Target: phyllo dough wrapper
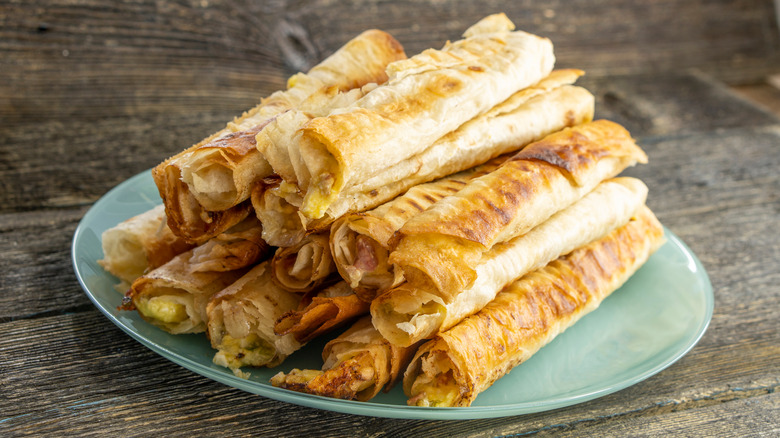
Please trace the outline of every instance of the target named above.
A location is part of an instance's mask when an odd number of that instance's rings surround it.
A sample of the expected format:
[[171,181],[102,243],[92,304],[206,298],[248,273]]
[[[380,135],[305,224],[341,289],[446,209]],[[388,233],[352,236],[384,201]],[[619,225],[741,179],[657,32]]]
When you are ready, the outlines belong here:
[[553,48],[550,40],[519,31],[511,32],[514,26],[504,15],[503,19],[492,18],[490,26],[481,26],[467,38],[448,44],[441,50],[427,50],[409,59],[390,64],[388,81],[370,92],[352,105],[323,117],[314,118],[302,128],[300,146],[310,179],[308,186],[299,188],[305,193],[301,211],[308,218],[317,219],[323,216],[330,205],[346,187],[356,185],[386,168],[418,155],[441,137],[477,116],[484,114],[519,90],[531,86],[551,73],[554,62]]
[[607,296],[621,286],[648,258],[663,242],[663,228],[648,208],[643,207],[630,222],[600,239],[550,263],[504,288],[492,302],[479,312],[421,346],[405,374],[403,387],[410,405],[447,407],[452,406],[470,406],[477,396],[514,367],[523,362],[584,315],[596,309]]
[[205,243],[179,255],[163,265],[148,272],[134,281],[125,298],[124,308],[128,310],[136,309],[145,320],[173,334],[204,332],[206,320],[206,307],[211,297],[235,281],[253,265],[271,255],[270,248],[261,238],[260,225],[256,218],[250,217],[244,221]]
[[102,233],[101,240],[104,258],[98,262],[102,267],[122,281],[118,287],[124,293],[132,282],[145,273],[166,263],[176,256],[190,249],[194,246],[172,233],[166,222],[164,208],[161,204],[149,210],[124,221]]
[[592,120],[594,108],[594,97],[585,89],[571,85],[583,73],[578,70],[557,70],[539,82],[518,92],[486,113],[467,122],[454,131],[440,138],[432,145],[414,157],[386,167],[376,174],[355,185],[346,187],[330,205],[321,218],[312,220],[299,212],[303,202],[303,194],[298,186],[277,178],[254,187],[252,195],[253,207],[264,224],[264,237],[271,245],[288,246],[299,240],[305,233],[324,229],[336,219],[348,213],[361,212],[379,206],[417,185],[472,168],[500,155],[515,151],[556,131]]
[[445,302],[450,302],[461,292],[473,284],[476,279],[476,268],[485,253],[498,244],[524,234],[543,222],[555,213],[577,201],[604,180],[615,176],[627,167],[647,160],[645,153],[638,147],[626,129],[612,121],[600,120],[564,129],[526,147],[489,174],[473,179],[461,191],[438,202],[425,211],[406,222],[393,238],[390,262],[403,270],[406,280],[418,287],[424,287],[439,294]]
[[369,303],[362,301],[343,280],[314,294],[306,293],[302,299],[298,309],[285,313],[275,322],[274,331],[280,335],[291,334],[298,342],[305,343],[369,312]]
[[644,203],[647,195],[647,187],[639,179],[623,177],[604,181],[591,192],[578,201],[557,213],[527,233],[495,247],[486,253],[476,268],[477,275],[474,283],[456,296],[454,300],[445,302],[436,291],[417,287],[407,282],[380,295],[371,303],[371,310],[374,325],[388,340],[399,345],[407,345],[432,336],[453,326],[466,317],[477,312],[495,297],[504,286],[530,271],[541,267],[558,257],[601,237],[627,222]]
[[363,317],[344,333],[326,344],[322,356],[324,361],[323,370],[306,370],[294,369],[286,374],[280,372],[271,379],[271,385],[296,391],[342,399],[369,400],[378,394],[383,389],[390,389],[400,378],[415,351],[415,347],[400,347],[390,344],[373,328],[369,317]]
[[245,376],[239,369],[246,366],[255,367],[265,366],[272,367],[281,363],[284,359],[303,345],[290,335],[277,335],[274,331],[275,321],[285,313],[298,308],[302,295],[287,291],[275,284],[271,279],[270,263],[266,261],[258,265],[228,287],[212,297],[207,307],[208,323],[207,331],[212,347],[217,350],[213,360],[215,364],[230,368],[239,376]]
[[287,290],[302,293],[308,292],[316,289],[333,278],[337,272],[329,244],[329,233],[325,232],[307,235],[299,242],[292,246],[278,249],[274,255],[271,262],[272,275],[276,283]]
[[162,163],[154,169],[153,175],[168,212],[169,224],[174,232],[192,241],[202,242],[238,222],[228,223],[234,213],[227,213],[241,206],[249,198],[252,186],[274,171],[256,147],[256,135],[278,115],[297,106],[313,94],[325,88],[344,90],[361,87],[371,82],[382,82],[387,78],[385,68],[389,63],[406,57],[399,43],[388,34],[378,30],[370,30],[362,33],[306,73],[299,73],[289,78],[286,90],[276,92],[262,100],[260,104],[233,121],[227,127]]
[[370,302],[377,294],[396,286],[403,281],[403,276],[394,270],[392,264],[388,263],[389,249],[389,241],[395,232],[408,220],[414,216],[421,213],[438,201],[459,191],[471,180],[497,168],[508,157],[500,156],[483,165],[428,183],[417,185],[402,195],[370,211],[345,215],[332,224],[329,242],[333,258],[340,274],[364,301]]

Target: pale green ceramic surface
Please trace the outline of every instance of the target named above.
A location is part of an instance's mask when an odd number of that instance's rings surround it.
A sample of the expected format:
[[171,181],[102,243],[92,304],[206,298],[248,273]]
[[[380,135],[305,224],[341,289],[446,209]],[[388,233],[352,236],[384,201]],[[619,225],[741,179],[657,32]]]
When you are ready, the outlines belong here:
[[95,262],[103,256],[99,238],[102,232],[123,220],[149,209],[161,201],[148,171],[124,182],[105,195],[85,215],[75,233],[72,249],[73,262],[78,279],[89,297],[108,318],[131,336],[165,358],[206,377],[246,391],[289,403],[353,414],[413,419],[472,419],[516,415],[548,410],[583,402],[620,390],[652,376],[672,364],[690,350],[704,333],[712,315],[714,301],[712,289],[707,275],[699,261],[686,245],[667,229],[667,243],[619,290],[613,293],[602,305],[537,353],[531,360],[519,366],[479,396],[473,406],[466,408],[423,408],[406,406],[404,394],[399,386],[367,403],[330,399],[273,388],[267,381],[275,373],[293,368],[320,368],[322,341],[310,344],[275,369],[252,369],[249,380],[237,378],[228,370],[212,364],[213,351],[204,335],[170,335],[144,322],[133,312],[116,311],[122,296],[111,287],[117,281]]

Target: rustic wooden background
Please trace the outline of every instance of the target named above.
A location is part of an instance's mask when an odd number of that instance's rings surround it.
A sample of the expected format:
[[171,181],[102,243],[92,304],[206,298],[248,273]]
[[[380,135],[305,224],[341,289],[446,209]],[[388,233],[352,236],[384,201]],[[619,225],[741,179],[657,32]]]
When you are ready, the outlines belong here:
[[[770,436],[780,433],[780,336],[777,314],[780,297],[780,125],[775,114],[780,98],[771,78],[780,73],[780,41],[774,4],[771,0],[531,1],[310,1],[0,0],[0,436],[88,434],[190,436],[195,434],[285,436],[485,436],[527,434],[623,436],[627,435]],[[591,402],[546,413],[500,419],[448,422],[390,420],[331,413],[282,403],[238,391],[198,376],[155,355],[117,329],[93,307],[75,280],[68,253],[73,231],[88,207],[114,185],[201,139],[278,87],[295,71],[307,68],[362,30],[373,26],[395,34],[410,55],[454,38],[482,16],[503,10],[522,29],[552,38],[560,66],[582,68],[589,74],[580,82],[597,95],[597,114],[625,124],[648,152],[652,163],[631,171],[651,186],[650,204],[662,220],[700,256],[717,291],[714,321],[698,346],[672,367],[638,385]]]

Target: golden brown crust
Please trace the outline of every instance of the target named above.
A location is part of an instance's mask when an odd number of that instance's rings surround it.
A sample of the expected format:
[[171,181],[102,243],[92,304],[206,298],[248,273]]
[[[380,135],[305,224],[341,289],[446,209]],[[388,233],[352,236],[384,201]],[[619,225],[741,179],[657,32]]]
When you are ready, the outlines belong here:
[[558,211],[575,202],[590,191],[601,181],[614,176],[630,165],[646,160],[646,155],[634,142],[626,130],[616,123],[600,120],[560,131],[526,147],[497,169],[489,174],[473,180],[456,194],[439,202],[423,213],[407,221],[391,240],[390,262],[400,267],[408,281],[434,288],[447,300],[473,283],[476,275],[474,268],[485,252],[497,244],[526,233]]
[[313,290],[334,277],[330,274],[336,274],[336,267],[331,254],[329,243],[329,233],[323,233],[306,235],[300,242],[292,246],[278,249],[271,260],[272,274],[275,282],[287,290],[301,293]]
[[[271,168],[256,148],[256,135],[279,114],[297,105],[319,89],[334,86],[344,90],[386,79],[385,67],[390,62],[405,58],[402,47],[390,35],[378,30],[369,30],[345,44],[342,48],[313,68],[306,74],[300,73],[289,78],[287,90],[274,93],[221,130],[160,164],[152,173],[165,204],[172,230],[188,240],[201,242],[227,228],[219,228],[226,221],[216,212],[229,211],[247,199],[254,184],[271,173]],[[196,181],[204,186],[204,191],[195,189]]]
[[281,316],[275,323],[274,330],[278,335],[292,334],[298,342],[304,343],[331,331],[352,320],[369,312],[369,304],[358,298],[345,282],[341,282],[329,288],[337,288],[348,289],[350,293],[330,297],[327,293],[323,296],[314,295],[304,308],[288,312]]
[[575,183],[579,185],[585,184],[589,174],[600,161],[609,156],[618,157],[626,157],[638,163],[647,163],[647,156],[636,144],[627,130],[619,124],[606,120],[599,120],[594,122],[581,125],[575,128],[567,129],[528,146],[514,156],[511,161],[532,160],[537,160],[545,162],[567,172]]
[[357,184],[386,168],[421,153],[439,138],[475,117],[485,113],[521,89],[535,84],[550,73],[554,60],[551,41],[523,32],[503,32],[480,34],[447,45],[441,50],[429,50],[410,59],[388,67],[392,72],[388,82],[372,91],[345,111],[312,120],[303,127],[301,148],[311,177],[309,187],[300,187],[306,192],[301,209],[302,214],[313,219],[321,218],[344,188]]
[[577,202],[557,213],[525,235],[519,236],[486,252],[476,269],[477,275],[473,285],[454,296],[452,301],[446,303],[439,292],[414,286],[410,281],[378,296],[372,303],[371,310],[374,325],[389,341],[402,345],[409,345],[417,340],[430,337],[453,326],[466,317],[477,312],[491,301],[503,287],[531,271],[542,267],[559,256],[603,237],[616,228],[625,224],[645,202],[648,188],[637,178],[622,177],[606,180]]
[[[346,188],[328,209],[326,216],[332,220],[349,211],[362,211],[376,206],[389,200],[413,186],[440,178],[479,165],[493,157],[520,149],[527,144],[563,128],[590,121],[593,115],[593,96],[585,89],[571,85],[583,72],[576,70],[557,70],[538,83],[519,91],[486,113],[469,121],[439,139],[423,152],[387,168],[359,184]],[[485,132],[490,132],[490,136],[485,137]]]
[[561,258],[509,285],[485,308],[422,346],[418,352],[404,379],[404,389],[413,404],[425,405],[433,401],[420,391],[430,390],[434,394],[438,374],[443,373],[456,381],[457,393],[450,406],[468,406],[483,391],[512,368],[522,362],[585,314],[595,309],[603,299],[623,284],[663,242],[663,228],[649,209],[644,206],[631,222],[604,237]]
[[495,169],[509,157],[505,155],[496,158],[480,166],[428,183],[415,186],[402,195],[368,212],[348,214],[334,222],[330,236],[330,245],[334,260],[341,276],[347,280],[361,298],[369,302],[379,293],[397,285],[403,280],[402,275],[394,273],[393,267],[388,261],[390,237],[409,219],[420,213],[438,201],[461,190],[470,180],[486,174]]
[[372,326],[369,316],[360,319],[341,335],[327,343],[323,351],[324,366],[322,371],[293,369],[289,374],[279,373],[271,379],[272,385],[292,390],[335,398],[367,401],[377,395],[382,389],[389,390],[399,378],[413,356],[416,346],[405,348],[394,346],[383,339]]

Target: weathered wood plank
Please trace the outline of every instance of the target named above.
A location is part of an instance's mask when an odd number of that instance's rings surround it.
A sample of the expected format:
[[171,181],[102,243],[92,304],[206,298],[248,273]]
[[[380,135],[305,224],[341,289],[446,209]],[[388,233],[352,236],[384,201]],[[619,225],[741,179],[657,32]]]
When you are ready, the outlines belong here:
[[[533,430],[522,429],[522,435],[566,437],[598,436],[603,437],[620,437],[637,434],[644,436],[690,436],[713,437],[772,437],[780,434],[780,395],[770,388],[767,391],[747,399],[729,399],[734,395],[730,392],[721,398],[712,397],[712,404],[706,404],[700,407],[693,406],[687,409],[681,409],[675,404],[657,407],[660,412],[647,412],[641,416],[635,416],[631,414],[593,418],[572,423],[560,423]],[[477,434],[472,436],[509,436],[519,433],[509,429],[499,433]]]
[[694,68],[730,82],[749,82],[761,79],[780,68],[780,40],[772,0],[720,1],[657,0],[638,3],[628,0],[520,2],[421,1],[278,1],[272,2],[226,1],[156,2],[149,0],[131,2],[48,0],[17,2],[7,0],[0,3],[0,50],[7,55],[0,58],[4,79],[0,85],[0,119],[16,123],[52,119],[123,117],[141,114],[166,114],[226,108],[233,114],[248,107],[268,93],[282,86],[287,75],[308,67],[367,27],[379,27],[395,34],[411,54],[458,37],[465,28],[487,14],[504,10],[522,29],[549,37],[555,42],[560,66],[584,68],[592,75],[677,72]]
[[761,82],[757,84],[733,87],[733,90],[738,94],[749,100],[755,104],[760,106],[780,117],[780,87],[780,75],[777,75],[772,82]]
[[69,123],[50,121],[20,129],[5,124],[0,129],[0,212],[23,211],[39,208],[77,207],[91,204],[111,188],[131,176],[155,166],[165,159],[223,127],[233,117],[221,112],[218,116],[203,113],[174,117],[108,119],[97,121],[74,120]]
[[587,74],[577,82],[596,96],[596,118],[605,118],[623,124],[636,138],[687,133],[708,132],[719,129],[756,127],[775,124],[780,120],[775,114],[743,98],[719,82],[700,73],[659,75],[652,74],[597,76]]
[[3,254],[0,258],[0,324],[4,321],[20,318],[32,318],[36,316],[88,308],[91,304],[77,282],[72,267],[70,255],[70,243],[76,227],[86,208],[7,214],[0,214],[0,250]]
[[[65,207],[91,204],[113,186],[135,174],[154,166],[164,159],[222,128],[236,113],[215,111],[199,112],[93,120],[77,118],[67,123],[57,120],[44,121],[22,129],[10,124],[0,126],[0,212],[21,211],[44,207]],[[587,76],[580,82],[597,96],[597,117],[606,118],[625,124],[635,137],[700,132],[723,128],[763,126],[779,122],[775,116],[737,97],[725,88],[699,76],[676,75],[653,75],[598,77]]]
[[[776,222],[768,219],[777,218],[780,211],[780,183],[776,176],[776,169],[780,168],[780,127],[771,126],[759,129],[736,129],[676,136],[646,137],[639,141],[650,156],[650,163],[631,169],[626,173],[642,178],[650,187],[649,204],[665,224],[684,239],[700,257],[709,271],[720,273],[712,279],[719,299],[735,305],[745,298],[778,297],[778,272],[765,260],[780,260],[780,235],[775,232]],[[55,210],[38,215],[30,213],[0,215],[0,247],[5,255],[0,261],[1,271],[0,317],[9,318],[83,305],[87,302],[73,275],[68,254],[72,233],[86,207],[73,210]],[[767,318],[774,307],[758,301],[752,310]],[[96,183],[107,191],[109,182]],[[692,159],[691,151],[703,151]],[[89,196],[97,197],[103,194],[99,192]]]
[[[97,432],[119,434],[128,429],[141,436],[157,433],[173,436],[262,434],[269,436],[297,436],[314,430],[327,436],[453,436],[483,436],[536,431],[554,424],[567,425],[565,429],[597,425],[615,427],[635,419],[656,418],[737,400],[748,399],[776,391],[779,383],[765,362],[777,359],[777,339],[757,339],[752,342],[724,343],[705,348],[698,347],[675,365],[644,382],[614,394],[583,404],[553,411],[519,417],[453,422],[372,418],[326,412],[271,400],[239,391],[201,377],[159,357],[124,334],[95,310],[77,314],[10,322],[0,325],[0,389],[0,432],[40,434],[55,433],[84,435]],[[47,403],[36,403],[45,396]]]

